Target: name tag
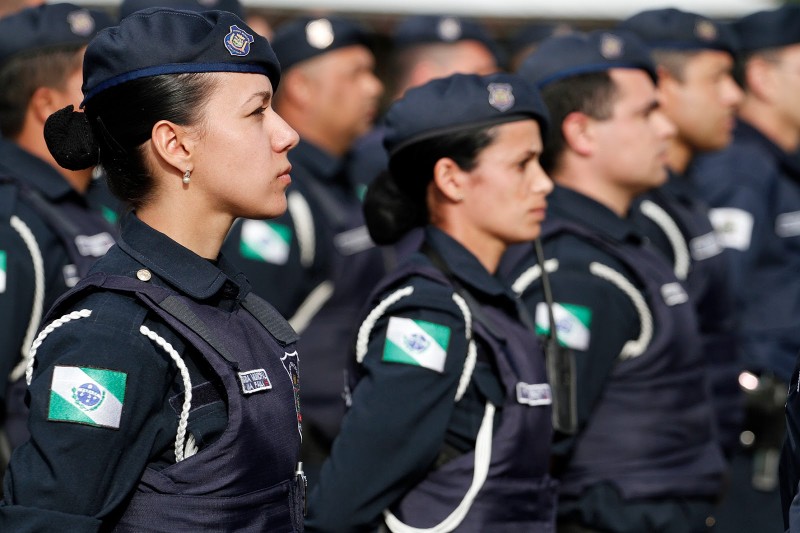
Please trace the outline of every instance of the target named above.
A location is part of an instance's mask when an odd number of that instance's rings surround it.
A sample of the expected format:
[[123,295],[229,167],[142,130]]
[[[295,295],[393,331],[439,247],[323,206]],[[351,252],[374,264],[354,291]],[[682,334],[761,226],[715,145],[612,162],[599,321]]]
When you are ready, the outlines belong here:
[[694,260],[701,261],[715,256],[721,253],[723,249],[717,237],[717,233],[712,232],[707,233],[707,234],[696,237],[690,241],[691,254]]
[[688,301],[688,295],[679,282],[665,284],[661,287],[661,291],[664,302],[668,306],[673,306],[682,304]]
[[518,382],[516,387],[517,399],[518,403],[533,406],[548,405],[552,404],[552,394],[550,385],[546,383],[532,384]]
[[104,232],[94,235],[88,236],[84,235],[80,235],[75,238],[75,243],[81,256],[102,257],[115,243],[113,238],[108,232]]
[[242,386],[242,390],[244,394],[251,394],[260,391],[272,389],[272,385],[265,370],[263,369],[256,369],[238,373],[239,378]]
[[775,230],[777,235],[782,238],[793,237],[800,235],[800,211],[793,212],[789,212],[780,214],[776,218]]

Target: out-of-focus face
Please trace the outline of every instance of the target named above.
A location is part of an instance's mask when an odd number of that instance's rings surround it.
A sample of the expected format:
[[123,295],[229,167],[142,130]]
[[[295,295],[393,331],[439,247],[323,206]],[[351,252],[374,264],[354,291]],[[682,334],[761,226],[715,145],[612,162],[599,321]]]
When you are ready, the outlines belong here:
[[609,73],[618,90],[611,117],[603,120],[592,119],[593,136],[595,140],[595,164],[599,173],[606,177],[615,188],[636,194],[659,186],[665,182],[667,175],[666,167],[668,143],[675,133],[675,128],[660,109],[655,85],[645,71],[637,69],[611,69]]
[[684,69],[682,79],[662,76],[659,85],[659,97],[663,111],[677,127],[677,140],[683,143],[693,152],[709,151],[722,149],[731,141],[736,109],[742,99],[743,93],[732,78],[733,59],[727,51],[703,50],[687,60]]
[[365,47],[360,45],[353,45],[331,51],[310,60],[299,67],[304,69],[310,83],[312,114],[317,135],[330,139],[339,140],[339,144],[351,144],[354,140],[368,131],[375,119],[383,86],[374,73],[375,61],[373,54]]
[[542,139],[538,123],[533,120],[522,120],[499,125],[494,128],[494,141],[481,151],[477,158],[475,167],[470,171],[463,201],[463,206],[476,234],[490,240],[498,241],[505,245],[532,240],[539,236],[547,205],[546,196],[553,190],[552,182],[540,165],[539,158],[542,151]]
[[79,67],[71,72],[66,79],[62,87],[54,88],[52,92],[53,102],[53,108],[60,109],[69,105],[73,105],[75,110],[79,110],[80,104],[83,98],[83,94],[81,88],[83,80],[82,69]]
[[796,44],[785,47],[779,52],[777,61],[771,65],[772,74],[771,78],[773,95],[773,102],[787,126],[792,128],[800,133],[800,84],[800,44]]
[[472,40],[464,40],[453,44],[447,45],[450,49],[447,60],[439,62],[441,69],[437,77],[446,77],[457,73],[468,74],[488,75],[498,71],[498,66],[495,57],[487,47],[480,42]]
[[291,181],[289,173],[291,168],[287,156],[289,150],[297,144],[299,135],[271,108],[273,86],[267,77],[260,74],[238,73],[215,73],[216,87],[205,106],[198,136],[199,145],[193,157],[192,188],[201,188],[209,206],[217,212],[254,219],[274,218],[284,213],[287,206],[285,192]]

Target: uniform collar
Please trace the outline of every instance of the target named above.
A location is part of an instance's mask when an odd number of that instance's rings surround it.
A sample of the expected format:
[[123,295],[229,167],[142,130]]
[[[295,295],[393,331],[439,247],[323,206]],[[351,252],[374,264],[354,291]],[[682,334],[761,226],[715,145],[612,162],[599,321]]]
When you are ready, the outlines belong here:
[[227,285],[234,290],[230,296],[242,299],[249,291],[249,285],[242,274],[238,271],[220,254],[217,265],[199,256],[143,222],[130,212],[123,220],[121,235],[118,245],[125,252],[175,288],[195,299],[202,300],[212,297]]
[[0,138],[0,166],[15,179],[33,188],[50,200],[56,200],[71,193],[78,194],[67,181],[53,166],[23,149],[14,142]]
[[547,218],[554,217],[562,218],[584,226],[588,225],[597,230],[606,234],[616,241],[641,243],[644,239],[632,221],[627,218],[622,218],[604,205],[588,197],[573,190],[557,185],[548,197],[548,207]]
[[780,164],[784,171],[796,179],[800,179],[800,158],[795,154],[791,154],[786,152],[755,127],[743,120],[738,119],[735,130],[735,138],[746,140],[748,142],[755,142],[759,144],[773,156]]
[[336,157],[316,146],[305,141],[301,140],[298,144],[289,154],[289,158],[292,164],[301,167],[317,180],[324,181],[333,181],[337,178],[341,171],[343,166],[343,159]]
[[505,295],[510,296],[508,289],[494,276],[490,274],[474,255],[453,238],[434,226],[426,226],[425,231],[426,242],[436,251],[455,277],[464,285],[491,296]]

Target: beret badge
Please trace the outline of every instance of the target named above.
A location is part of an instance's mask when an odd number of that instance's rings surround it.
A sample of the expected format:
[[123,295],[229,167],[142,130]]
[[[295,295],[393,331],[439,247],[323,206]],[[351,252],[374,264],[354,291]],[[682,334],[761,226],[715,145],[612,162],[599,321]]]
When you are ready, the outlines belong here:
[[232,25],[230,28],[230,32],[224,37],[224,43],[227,49],[232,56],[244,57],[248,55],[250,51],[250,44],[254,41],[254,37],[238,27],[237,25]]
[[95,22],[92,16],[88,10],[82,9],[69,13],[67,16],[67,21],[73,34],[80,36],[86,37],[92,34],[95,29]]
[[486,87],[489,93],[489,97],[488,101],[490,105],[501,112],[504,112],[512,108],[515,102],[515,98],[513,94],[512,86],[508,83],[491,83]]

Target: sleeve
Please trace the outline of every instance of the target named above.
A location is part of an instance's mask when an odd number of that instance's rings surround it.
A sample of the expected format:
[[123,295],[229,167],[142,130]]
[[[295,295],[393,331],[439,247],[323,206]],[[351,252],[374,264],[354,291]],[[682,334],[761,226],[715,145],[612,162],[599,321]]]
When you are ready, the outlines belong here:
[[[639,317],[630,299],[619,289],[608,281],[595,276],[587,270],[577,268],[571,269],[560,269],[549,275],[555,306],[554,313],[557,326],[559,343],[574,351],[576,366],[578,433],[588,423],[595,405],[602,394],[607,380],[626,342],[639,337]],[[522,295],[523,302],[535,320],[538,333],[549,332],[549,321],[541,283],[534,283]],[[560,456],[569,454],[575,437],[559,436],[554,444],[553,453]]]
[[5,531],[98,531],[102,520],[119,510],[136,486],[150,458],[167,449],[175,439],[176,418],[168,403],[169,392],[176,373],[172,361],[134,327],[105,323],[101,320],[104,308],[93,310],[91,315],[64,323],[45,338],[37,353],[37,371],[29,387],[30,407],[29,427],[32,438],[16,450],[9,465],[4,484],[5,501],[0,510],[0,523]]
[[[303,221],[297,224],[289,211],[282,216],[272,220],[257,220],[241,219],[234,224],[222,248],[224,255],[245,274],[255,293],[271,303],[287,319],[293,317],[310,293],[324,281],[316,262],[316,236],[312,218],[303,216]],[[300,195],[296,192],[292,198],[296,198]]]
[[310,497],[307,531],[347,532],[372,530],[380,521],[382,512],[423,479],[441,450],[455,402],[455,396],[467,352],[464,318],[451,299],[449,310],[408,306],[380,318],[372,331],[363,365],[364,375],[354,390],[352,405],[346,416],[329,458],[323,466],[319,484]]
[[4,326],[0,328],[0,405],[5,399],[9,375],[22,358],[22,345],[32,316],[35,286],[33,262],[29,252],[23,241],[11,226],[4,224],[0,229],[0,320]]

